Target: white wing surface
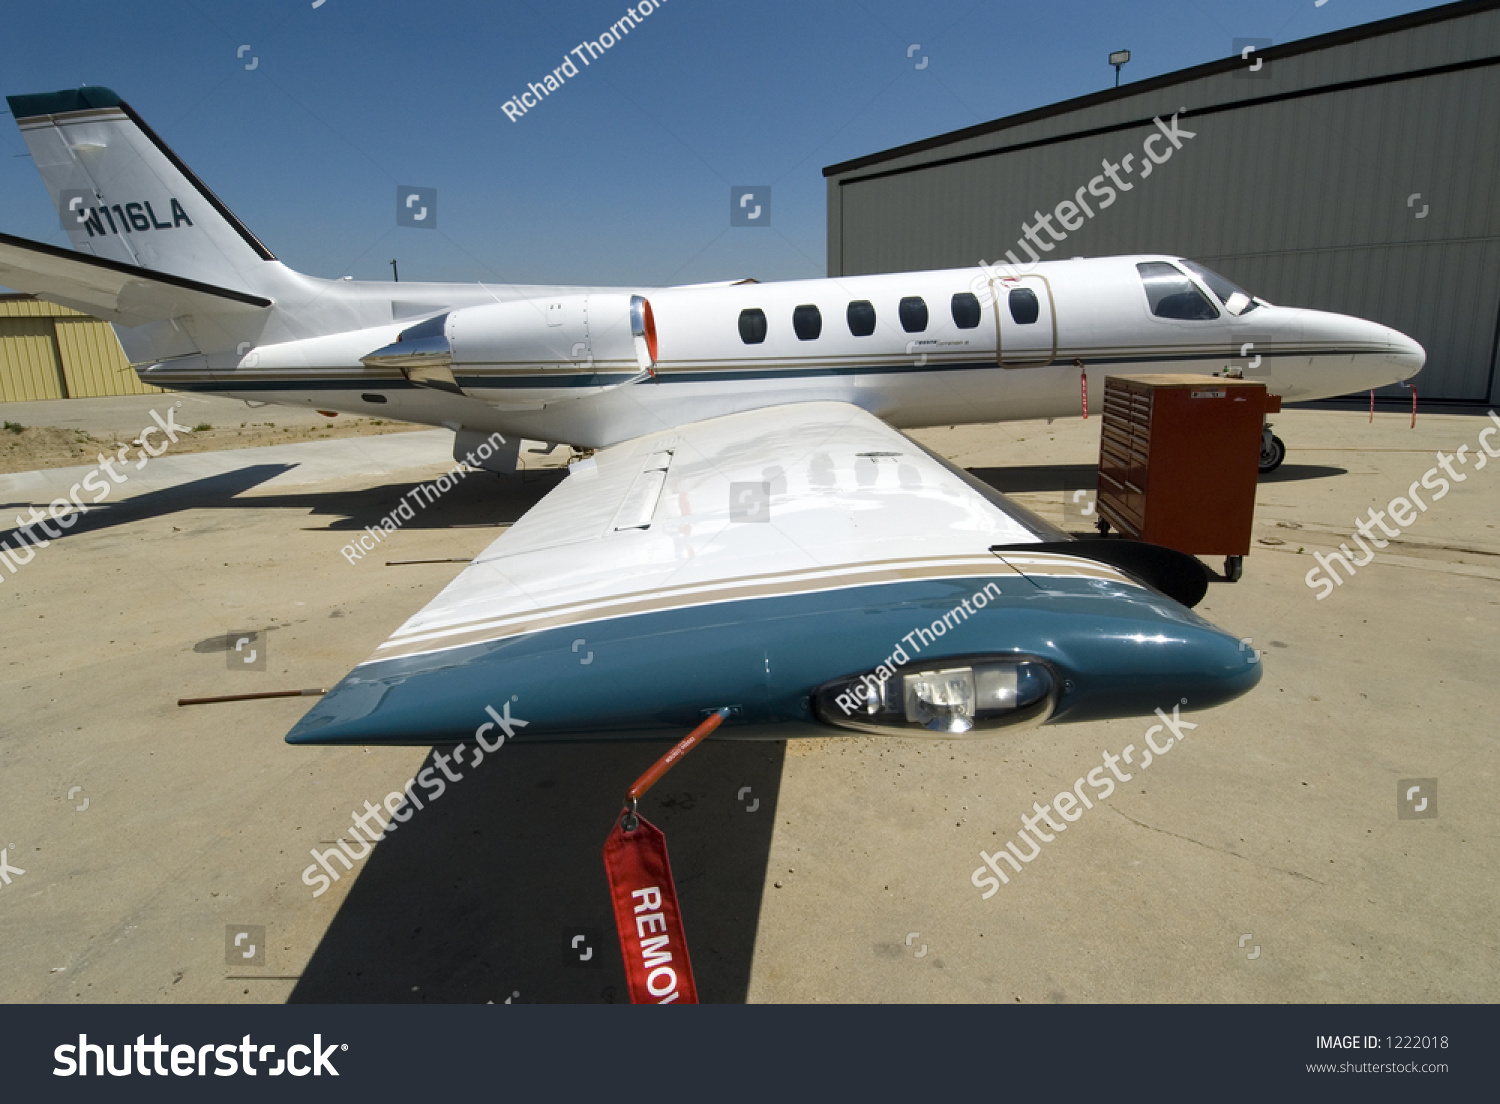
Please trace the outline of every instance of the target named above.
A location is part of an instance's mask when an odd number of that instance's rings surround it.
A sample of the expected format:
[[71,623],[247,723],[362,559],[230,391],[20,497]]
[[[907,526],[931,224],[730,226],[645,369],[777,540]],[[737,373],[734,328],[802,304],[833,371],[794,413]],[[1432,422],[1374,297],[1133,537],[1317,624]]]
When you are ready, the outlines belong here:
[[[569,477],[492,545],[375,653],[374,660],[406,656],[603,618],[774,594],[791,594],[887,581],[968,576],[977,572],[1017,575],[988,548],[1058,538],[1030,515],[922,449],[914,441],[855,406],[816,402],[755,410],[654,434],[605,450],[572,468]],[[1100,563],[1067,564],[1068,572],[1125,581],[1123,576]]]

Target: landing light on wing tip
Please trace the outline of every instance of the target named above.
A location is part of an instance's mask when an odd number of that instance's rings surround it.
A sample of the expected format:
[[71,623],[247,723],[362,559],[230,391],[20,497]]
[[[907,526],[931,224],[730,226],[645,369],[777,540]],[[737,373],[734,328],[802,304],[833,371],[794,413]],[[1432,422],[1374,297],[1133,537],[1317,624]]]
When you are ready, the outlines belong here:
[[874,671],[829,681],[813,693],[813,709],[820,720],[833,726],[884,735],[985,735],[1001,729],[1042,724],[1053,714],[1065,682],[1052,665],[1041,659],[980,655],[942,659],[941,666],[897,670],[886,678]]

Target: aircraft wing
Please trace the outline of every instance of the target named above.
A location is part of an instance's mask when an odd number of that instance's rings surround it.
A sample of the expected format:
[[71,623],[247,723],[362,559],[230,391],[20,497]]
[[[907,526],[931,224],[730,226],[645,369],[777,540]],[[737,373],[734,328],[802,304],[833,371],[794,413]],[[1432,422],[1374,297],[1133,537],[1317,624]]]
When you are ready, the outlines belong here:
[[112,260],[89,256],[72,250],[0,233],[0,285],[27,292],[105,320],[131,326],[193,314],[253,312],[272,305],[268,299]]
[[1199,707],[1244,691],[1259,676],[1235,641],[1163,595],[1104,562],[1056,551],[1063,535],[859,407],[821,401],[754,410],[682,426],[614,446],[583,462],[312,709],[287,737],[293,743],[439,743],[467,739],[492,716],[524,719],[513,731],[524,738],[682,735],[710,708],[732,707],[724,735],[777,736],[837,733],[814,715],[811,696],[825,682],[902,660],[1000,653],[1039,656],[1056,676],[1060,715],[1114,715],[1177,701],[1191,679]]

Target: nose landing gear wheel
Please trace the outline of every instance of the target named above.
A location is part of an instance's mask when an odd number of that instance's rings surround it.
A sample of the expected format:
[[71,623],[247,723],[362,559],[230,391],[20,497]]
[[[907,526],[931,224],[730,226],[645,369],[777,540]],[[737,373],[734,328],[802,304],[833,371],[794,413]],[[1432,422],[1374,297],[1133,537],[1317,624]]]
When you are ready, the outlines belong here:
[[1263,438],[1259,461],[1259,473],[1264,474],[1276,470],[1284,461],[1286,453],[1286,447],[1279,437],[1272,435],[1268,438]]
[[1243,560],[1241,556],[1228,556],[1224,562],[1224,574],[1227,581],[1236,582],[1242,577],[1243,569]]

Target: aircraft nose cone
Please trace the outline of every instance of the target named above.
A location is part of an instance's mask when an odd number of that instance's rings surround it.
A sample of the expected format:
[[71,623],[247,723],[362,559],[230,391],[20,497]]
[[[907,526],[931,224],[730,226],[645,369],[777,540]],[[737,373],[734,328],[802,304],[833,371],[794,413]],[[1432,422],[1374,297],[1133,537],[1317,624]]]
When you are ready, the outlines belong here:
[[1387,328],[1387,342],[1391,349],[1388,358],[1393,366],[1401,373],[1399,379],[1406,380],[1417,374],[1424,366],[1426,357],[1425,350],[1421,344],[1399,331]]
[[1323,312],[1307,312],[1308,335],[1311,340],[1328,345],[1329,354],[1314,359],[1320,380],[1305,397],[1315,397],[1327,387],[1327,394],[1350,394],[1392,385],[1414,376],[1425,365],[1426,355],[1421,345],[1403,333],[1379,322]]

